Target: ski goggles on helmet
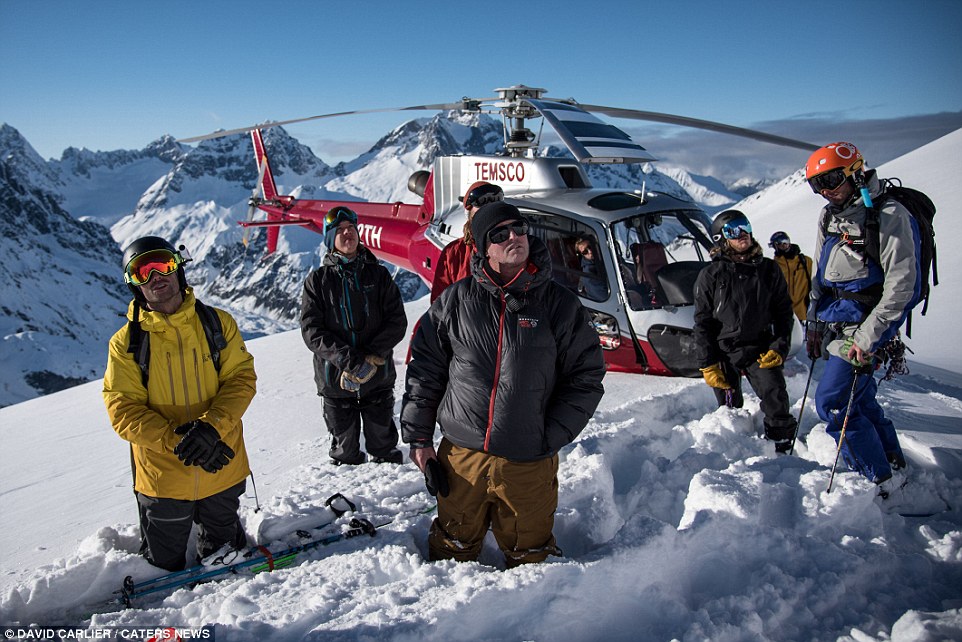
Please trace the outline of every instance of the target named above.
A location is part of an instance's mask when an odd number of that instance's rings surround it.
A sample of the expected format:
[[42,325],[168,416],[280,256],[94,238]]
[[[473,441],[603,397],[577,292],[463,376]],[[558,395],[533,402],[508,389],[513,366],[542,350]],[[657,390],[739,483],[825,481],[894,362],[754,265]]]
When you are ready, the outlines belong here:
[[514,232],[516,236],[525,236],[529,230],[529,224],[525,221],[514,221],[507,225],[493,228],[488,232],[487,237],[488,241],[495,244],[499,244],[507,241],[510,237],[510,232]]
[[155,272],[165,277],[175,272],[184,261],[181,255],[166,249],[155,249],[136,256],[129,261],[125,270],[125,281],[136,286],[140,286],[146,284]]
[[723,225],[721,230],[722,236],[726,239],[738,239],[743,233],[745,234],[752,235],[752,228],[750,222],[745,217],[738,217],[727,222]]
[[833,191],[843,184],[847,176],[843,168],[836,168],[813,177],[808,181],[814,193],[819,193],[824,190]]
[[784,234],[780,234],[772,237],[769,245],[773,248],[785,244],[790,244],[790,240],[788,236]]
[[328,211],[324,218],[324,231],[328,230],[338,226],[341,222],[346,221],[356,226],[358,221],[357,214],[352,210],[346,207],[338,206]]
[[483,184],[473,189],[463,197],[463,203],[465,207],[479,207],[485,204],[503,200],[503,192],[501,188],[495,185],[489,184]]

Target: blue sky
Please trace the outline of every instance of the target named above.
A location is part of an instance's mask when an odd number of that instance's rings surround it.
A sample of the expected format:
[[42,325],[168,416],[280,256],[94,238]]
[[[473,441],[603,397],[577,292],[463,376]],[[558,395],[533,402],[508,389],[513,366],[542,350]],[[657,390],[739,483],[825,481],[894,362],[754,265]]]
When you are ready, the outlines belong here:
[[[182,137],[257,123],[339,111],[455,101],[463,96],[490,97],[494,88],[518,84],[548,88],[548,97],[572,97],[582,102],[679,114],[772,131],[821,143],[854,136],[870,123],[881,124],[891,140],[903,133],[890,128],[890,120],[953,111],[953,125],[927,118],[908,121],[909,139],[962,126],[962,2],[946,0],[759,2],[732,1],[516,2],[274,2],[174,0],[165,2],[0,0],[0,120],[18,129],[44,158],[58,157],[67,146],[104,150],[141,148],[166,133]],[[287,128],[328,162],[352,158],[412,113],[344,118]],[[612,120],[661,156],[681,155],[696,143],[695,133]]]

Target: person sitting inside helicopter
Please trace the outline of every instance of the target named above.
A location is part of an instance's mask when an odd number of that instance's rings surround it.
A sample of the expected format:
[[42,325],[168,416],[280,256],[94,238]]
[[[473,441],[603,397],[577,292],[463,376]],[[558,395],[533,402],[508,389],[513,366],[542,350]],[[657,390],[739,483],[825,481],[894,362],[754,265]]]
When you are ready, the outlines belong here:
[[797,423],[789,411],[789,400],[782,365],[789,349],[794,320],[792,306],[781,270],[772,259],[763,256],[762,247],[753,239],[751,224],[745,215],[737,210],[727,210],[716,216],[710,233],[716,246],[711,249],[712,262],[701,271],[696,280],[694,325],[695,355],[706,383],[711,387],[720,406],[742,407],[741,374],[745,374],[752,388],[760,399],[766,439],[773,441],[777,452],[784,453],[791,449]]
[[502,189],[498,186],[484,181],[478,181],[471,185],[460,200],[467,213],[467,218],[463,228],[462,237],[451,242],[444,248],[438,261],[432,285],[430,300],[432,304],[448,286],[461,279],[471,275],[471,260],[475,247],[475,242],[471,232],[471,223],[474,213],[484,204],[503,200],[504,196]]
[[575,249],[580,259],[581,270],[587,275],[580,279],[580,291],[588,298],[595,301],[601,301],[608,298],[608,291],[601,257],[596,255],[593,239],[583,236],[577,239],[575,243]]

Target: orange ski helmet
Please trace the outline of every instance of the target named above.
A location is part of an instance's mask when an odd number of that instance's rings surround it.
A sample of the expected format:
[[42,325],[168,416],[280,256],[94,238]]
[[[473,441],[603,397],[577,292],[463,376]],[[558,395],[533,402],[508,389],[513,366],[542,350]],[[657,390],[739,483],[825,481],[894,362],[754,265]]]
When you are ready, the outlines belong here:
[[[806,179],[817,193],[819,189],[818,181],[812,182],[814,178],[836,170],[841,170],[837,175],[846,179],[863,170],[864,160],[862,155],[854,144],[846,142],[836,142],[820,148],[809,157],[805,167]],[[821,188],[835,189],[831,187],[825,186]]]

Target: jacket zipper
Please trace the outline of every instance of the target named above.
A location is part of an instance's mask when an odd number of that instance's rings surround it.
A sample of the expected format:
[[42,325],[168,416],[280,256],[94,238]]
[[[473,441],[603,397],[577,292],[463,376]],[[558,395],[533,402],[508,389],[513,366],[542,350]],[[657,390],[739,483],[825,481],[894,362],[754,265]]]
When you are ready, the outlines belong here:
[[202,360],[198,358],[198,352],[195,348],[193,351],[193,357],[195,372],[195,376],[197,391],[197,395],[199,400],[203,398],[202,389],[202,381],[201,374]]
[[[180,355],[181,375],[183,384],[184,404],[186,412],[188,417],[192,416],[191,404],[189,394],[189,383],[187,373],[186,355],[184,353],[184,349],[183,340],[179,331],[170,321],[165,315],[165,318],[172,329],[177,339],[178,350]],[[168,369],[172,391],[174,388],[174,383],[173,362],[172,357],[168,352]],[[194,470],[194,495],[195,501],[199,496],[199,487],[200,479],[199,472]],[[175,395],[171,399],[176,400]]]
[[488,421],[485,433],[484,446],[485,451],[489,450],[492,429],[493,425],[496,397],[500,376],[500,366],[502,355],[502,346],[506,306],[506,302],[503,290],[501,293],[501,309],[499,315],[499,324],[497,354],[493,383],[489,401],[489,414]]

